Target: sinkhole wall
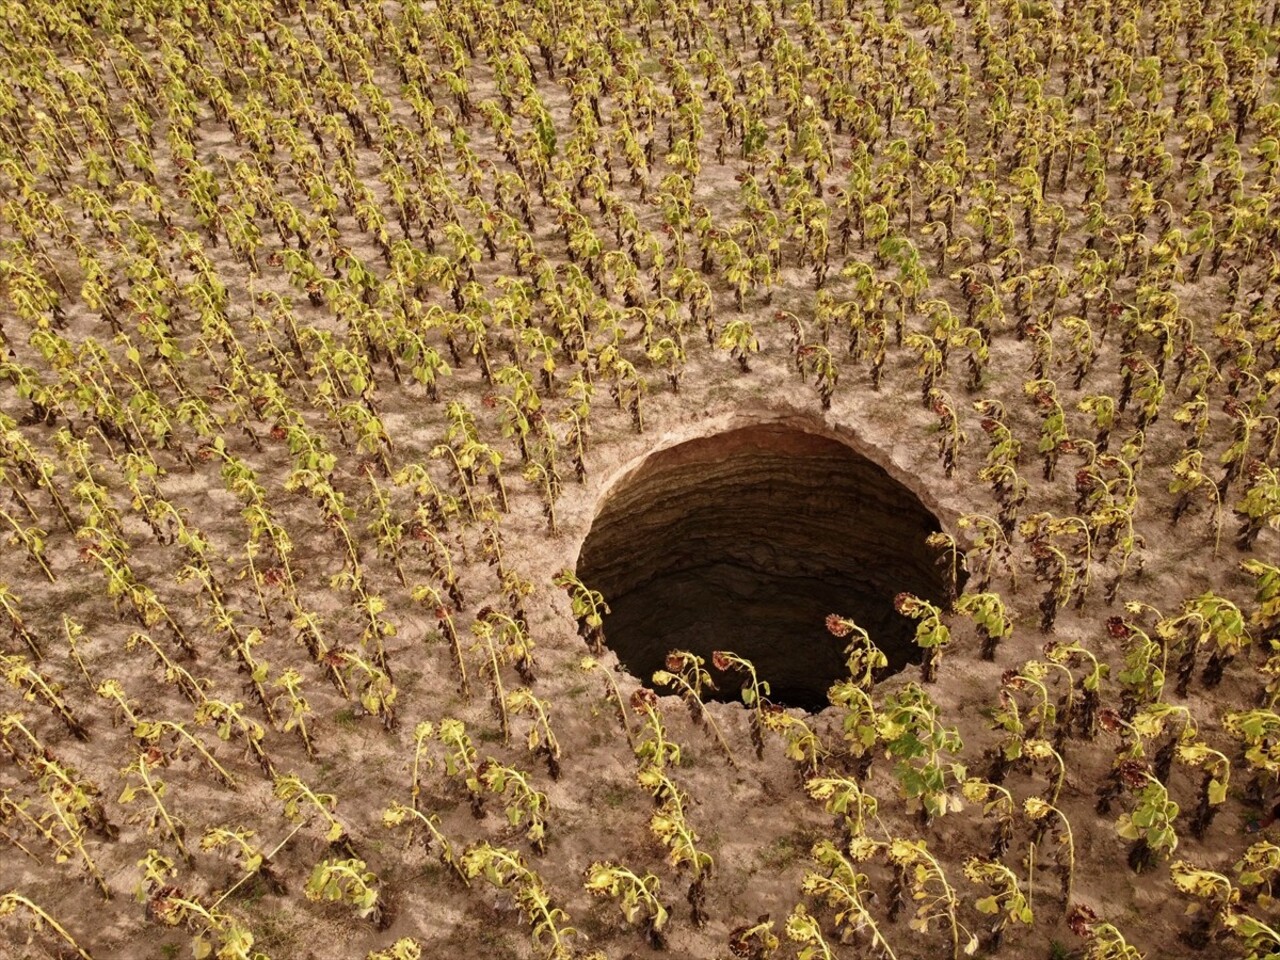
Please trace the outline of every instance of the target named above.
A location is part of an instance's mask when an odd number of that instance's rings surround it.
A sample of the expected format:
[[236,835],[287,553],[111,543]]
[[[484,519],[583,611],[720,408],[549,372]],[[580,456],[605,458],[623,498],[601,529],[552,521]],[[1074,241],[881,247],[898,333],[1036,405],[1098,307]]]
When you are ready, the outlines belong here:
[[[602,592],[612,611],[605,619],[606,642],[630,671],[647,684],[671,649],[689,650],[710,659],[711,650],[729,649],[753,661],[761,678],[771,683],[774,701],[815,711],[825,706],[828,686],[844,675],[843,642],[825,631],[825,616],[834,612],[861,624],[889,657],[891,671],[918,660],[913,623],[893,610],[893,596],[905,590],[941,605],[945,588],[924,538],[941,527],[919,498],[877,465],[839,441],[784,426],[762,425],[693,440],[656,452],[611,491],[601,507],[580,553],[577,572],[583,583]],[[717,676],[721,699],[737,700],[738,681]]]

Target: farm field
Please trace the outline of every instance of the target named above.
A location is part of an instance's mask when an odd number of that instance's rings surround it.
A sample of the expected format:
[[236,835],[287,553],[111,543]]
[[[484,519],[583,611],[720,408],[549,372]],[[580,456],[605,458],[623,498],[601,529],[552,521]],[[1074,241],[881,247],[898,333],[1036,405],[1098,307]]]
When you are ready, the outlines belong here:
[[0,958],[91,958],[855,958],[1280,959],[1280,358],[1280,3],[1243,0],[871,0],[340,0],[51,0],[4,5],[0,63]]

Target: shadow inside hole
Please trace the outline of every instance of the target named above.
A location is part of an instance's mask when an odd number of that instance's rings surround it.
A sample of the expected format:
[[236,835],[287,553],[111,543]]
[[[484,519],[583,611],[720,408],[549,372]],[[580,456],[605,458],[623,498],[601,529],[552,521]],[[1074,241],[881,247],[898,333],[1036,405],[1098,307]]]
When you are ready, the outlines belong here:
[[[776,702],[813,711],[826,707],[829,685],[845,676],[844,641],[827,633],[824,620],[832,612],[860,624],[887,655],[890,673],[919,660],[913,622],[894,611],[893,596],[905,590],[941,606],[945,601],[944,581],[925,538],[941,526],[915,495],[871,461],[838,441],[785,427],[759,425],[691,441],[657,452],[612,492],[599,512],[580,554],[577,575],[587,586],[602,592],[612,611],[605,619],[605,638],[625,667],[648,686],[670,650],[688,650],[710,661],[712,650],[728,649],[753,662]],[[714,674],[719,689],[710,698],[738,701],[741,679]]]

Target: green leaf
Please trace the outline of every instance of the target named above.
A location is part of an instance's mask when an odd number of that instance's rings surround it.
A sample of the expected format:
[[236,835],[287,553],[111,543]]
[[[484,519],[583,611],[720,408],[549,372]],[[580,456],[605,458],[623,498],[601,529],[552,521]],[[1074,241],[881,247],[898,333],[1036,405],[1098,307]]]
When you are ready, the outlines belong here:
[[1208,801],[1210,805],[1218,805],[1224,803],[1227,796],[1227,784],[1215,778],[1210,781],[1208,789]]

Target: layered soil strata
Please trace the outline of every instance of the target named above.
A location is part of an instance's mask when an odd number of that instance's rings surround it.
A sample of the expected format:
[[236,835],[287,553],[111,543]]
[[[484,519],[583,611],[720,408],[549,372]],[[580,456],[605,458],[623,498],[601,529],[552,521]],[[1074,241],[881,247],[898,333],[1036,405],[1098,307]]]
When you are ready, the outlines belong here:
[[[783,426],[750,426],[657,451],[610,492],[600,509],[578,559],[578,577],[604,595],[612,610],[605,622],[606,639],[625,666],[646,683],[672,649],[690,650],[710,660],[712,650],[729,649],[752,661],[779,703],[814,710],[825,707],[827,687],[845,672],[842,641],[825,629],[825,617],[834,612],[863,626],[889,657],[892,672],[918,659],[913,623],[895,612],[892,598],[903,590],[941,604],[945,587],[925,538],[941,526],[917,496],[874,463],[837,440]],[[717,676],[721,699],[737,699],[738,682]]]

